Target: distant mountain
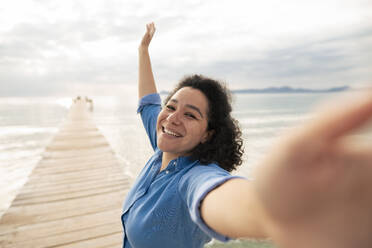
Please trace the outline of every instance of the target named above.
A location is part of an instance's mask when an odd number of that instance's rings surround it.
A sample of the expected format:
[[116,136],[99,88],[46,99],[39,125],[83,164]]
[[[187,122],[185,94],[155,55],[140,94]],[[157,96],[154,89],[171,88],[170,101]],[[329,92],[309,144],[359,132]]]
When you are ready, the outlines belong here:
[[286,86],[282,86],[284,87],[271,87],[260,89],[246,89],[232,90],[232,93],[254,94],[261,93],[323,93],[340,92],[345,91],[350,89],[350,87],[348,86],[337,87],[325,89],[314,89],[298,88],[294,88]]
[[[281,86],[283,87],[271,87],[260,89],[247,89],[231,90],[232,93],[241,94],[251,94],[272,93],[325,93],[340,92],[345,91],[350,89],[350,87],[348,86],[337,87],[325,89],[314,89],[298,88],[294,88],[286,86]],[[159,93],[163,95],[168,95],[169,93],[170,92],[166,91],[163,90]]]

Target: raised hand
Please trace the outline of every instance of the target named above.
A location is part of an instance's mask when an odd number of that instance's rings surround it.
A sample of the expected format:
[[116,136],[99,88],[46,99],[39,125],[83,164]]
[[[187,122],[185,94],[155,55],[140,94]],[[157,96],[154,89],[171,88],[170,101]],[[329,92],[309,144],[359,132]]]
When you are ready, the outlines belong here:
[[156,93],[157,91],[154,78],[152,71],[152,68],[149,54],[148,47],[151,41],[155,31],[155,26],[153,22],[146,25],[146,32],[142,39],[138,50],[139,54],[139,64],[138,87],[138,93],[139,99],[148,94]]
[[155,32],[155,26],[154,22],[152,22],[146,25],[146,32],[142,39],[142,40],[140,44],[140,48],[148,48],[149,45]]
[[323,248],[339,248],[348,247],[368,248],[372,247],[372,142],[363,145],[350,139],[351,132],[358,130],[372,118],[372,90],[363,95],[359,94],[350,100],[344,99],[338,102],[333,102],[333,106],[321,111],[306,125],[290,133],[278,143],[268,155],[256,172],[256,178],[254,186],[270,223],[267,230],[275,241],[282,247],[289,248]]

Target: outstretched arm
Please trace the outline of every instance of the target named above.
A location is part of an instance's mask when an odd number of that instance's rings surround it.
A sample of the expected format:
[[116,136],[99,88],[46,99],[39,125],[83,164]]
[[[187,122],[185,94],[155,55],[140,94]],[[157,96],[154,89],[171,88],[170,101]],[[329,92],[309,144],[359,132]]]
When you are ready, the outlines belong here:
[[205,198],[201,206],[202,217],[209,226],[223,234],[233,237],[261,237],[270,236],[281,247],[289,248],[300,247],[340,248],[353,247],[372,247],[372,238],[370,234],[372,229],[372,150],[371,145],[365,145],[350,139],[351,132],[358,130],[372,118],[372,90],[363,96],[360,92],[351,99],[342,99],[329,103],[334,107],[326,106],[319,112],[307,124],[292,131],[277,144],[257,168],[255,180],[251,182],[237,179],[232,179],[209,193]]
[[267,219],[258,197],[254,189],[253,183],[247,180],[241,179],[231,179],[220,186],[208,193],[201,204],[201,215],[206,224],[214,230],[223,235],[232,238],[250,238],[263,239],[269,237],[269,233],[266,230]]
[[146,25],[147,30],[145,34],[142,39],[142,40],[138,49],[139,55],[139,66],[138,89],[138,93],[139,99],[148,94],[156,93],[157,91],[152,70],[150,58],[148,48],[155,32],[155,27],[154,23],[150,23]]

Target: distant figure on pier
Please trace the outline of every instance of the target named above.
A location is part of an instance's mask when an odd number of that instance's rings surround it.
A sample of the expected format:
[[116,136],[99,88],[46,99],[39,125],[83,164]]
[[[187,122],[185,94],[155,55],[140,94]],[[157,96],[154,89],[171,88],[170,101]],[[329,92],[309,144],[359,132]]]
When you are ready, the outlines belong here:
[[241,164],[243,151],[241,133],[238,122],[231,117],[232,108],[228,89],[221,82],[199,75],[184,77],[166,99],[162,107],[153,76],[148,48],[155,31],[154,23],[147,24],[147,29],[139,47],[139,104],[138,109],[154,153],[140,173],[132,188],[127,195],[123,207],[122,222],[124,230],[123,248],[151,247],[172,248],[202,247],[213,238],[223,241],[236,238],[270,238],[282,248],[344,248],[349,247],[372,248],[372,148],[350,142],[347,136],[353,131],[357,130],[372,117],[372,91],[347,101],[343,100],[325,107],[304,125],[289,132],[272,149],[256,168],[253,181],[229,174]]
[[78,103],[76,102],[81,100],[81,98],[82,97],[78,96],[74,99],[73,98],[73,102],[76,103]]
[[[89,98],[86,95],[84,98],[85,103],[90,105],[89,106],[88,108],[91,113],[93,110],[93,100]],[[79,96],[77,96],[74,100],[73,98],[73,102],[76,103],[79,101],[84,100]]]
[[89,105],[89,109],[92,113],[93,109],[93,100],[89,98],[88,98],[86,95],[85,100]]

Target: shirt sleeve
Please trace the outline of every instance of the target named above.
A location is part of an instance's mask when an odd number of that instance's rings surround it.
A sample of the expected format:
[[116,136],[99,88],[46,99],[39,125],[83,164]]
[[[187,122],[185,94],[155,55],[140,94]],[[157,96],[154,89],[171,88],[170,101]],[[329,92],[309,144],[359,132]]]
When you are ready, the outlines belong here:
[[199,227],[203,231],[209,236],[223,242],[226,242],[230,240],[230,238],[218,233],[209,227],[204,221],[201,217],[200,210],[200,205],[202,201],[208,193],[214,189],[228,180],[235,178],[242,178],[238,176],[232,176],[226,171],[222,169],[218,166],[213,164],[214,165],[202,166],[196,166],[189,171],[181,178],[179,186],[179,191],[181,196],[184,200],[189,210],[192,219]]
[[158,114],[160,113],[161,109],[161,99],[159,94],[155,93],[153,94],[149,94],[142,97],[139,101],[137,112],[141,114],[141,119],[153,149],[155,150],[157,147],[156,125]]

